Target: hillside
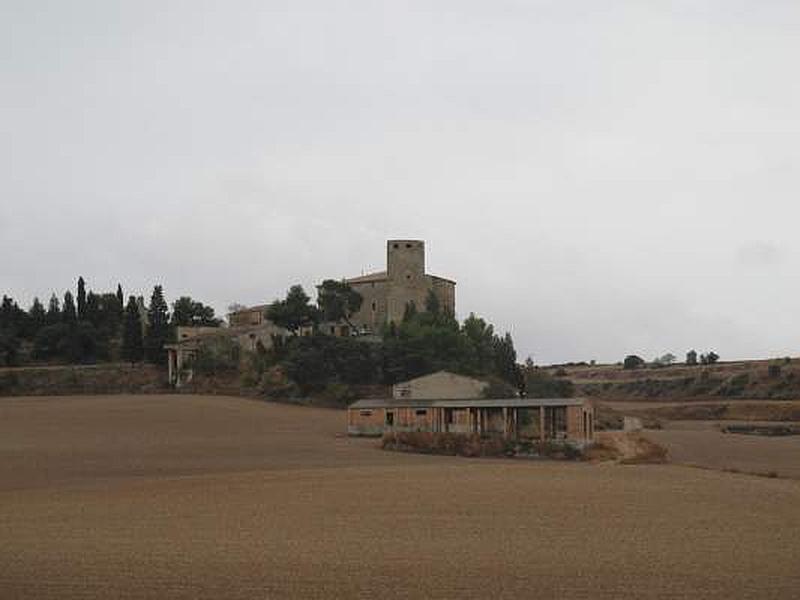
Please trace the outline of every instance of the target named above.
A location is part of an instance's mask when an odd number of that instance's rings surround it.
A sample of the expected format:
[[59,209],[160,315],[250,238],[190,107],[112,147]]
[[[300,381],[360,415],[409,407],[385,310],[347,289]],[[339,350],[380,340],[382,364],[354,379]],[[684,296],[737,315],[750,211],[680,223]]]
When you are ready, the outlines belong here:
[[645,367],[638,369],[626,370],[620,365],[596,365],[554,366],[545,368],[551,375],[568,379],[575,385],[576,394],[606,400],[625,401],[699,401],[715,399],[761,399],[788,400],[800,398],[800,359],[777,359],[769,360],[727,362],[710,365],[689,366],[681,364],[664,367]]

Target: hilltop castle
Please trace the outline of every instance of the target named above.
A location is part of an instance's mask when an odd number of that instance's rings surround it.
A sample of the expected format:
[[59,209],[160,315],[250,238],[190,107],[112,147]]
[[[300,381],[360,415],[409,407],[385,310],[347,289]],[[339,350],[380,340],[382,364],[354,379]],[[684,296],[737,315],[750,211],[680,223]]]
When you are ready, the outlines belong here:
[[[345,279],[348,284],[363,297],[361,309],[349,319],[360,334],[377,334],[383,324],[401,322],[407,305],[412,304],[420,311],[424,310],[429,293],[433,292],[438,299],[441,309],[455,315],[455,281],[425,273],[425,242],[421,240],[388,240],[387,245],[387,266],[386,270]],[[229,321],[232,327],[251,327],[267,324],[266,311],[269,305],[264,304],[238,310],[229,314]],[[321,328],[325,333],[347,336],[353,333],[349,325],[341,323],[324,323]]]
[[[455,281],[425,273],[425,242],[421,240],[388,240],[387,245],[387,270],[351,278],[344,280],[363,297],[363,302],[360,311],[352,316],[350,320],[362,332],[377,333],[382,325],[393,322],[397,323],[401,322],[407,305],[412,304],[419,310],[424,310],[427,297],[431,291],[436,295],[442,309],[455,315]],[[330,333],[338,333],[333,328]],[[341,335],[348,331],[340,331]]]

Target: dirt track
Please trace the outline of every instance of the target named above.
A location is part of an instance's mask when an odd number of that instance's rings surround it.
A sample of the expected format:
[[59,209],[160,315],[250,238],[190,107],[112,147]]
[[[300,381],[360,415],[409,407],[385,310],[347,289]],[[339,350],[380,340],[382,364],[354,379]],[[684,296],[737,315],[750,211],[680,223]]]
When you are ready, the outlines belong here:
[[380,452],[372,441],[338,438],[345,417],[339,412],[264,404],[239,399],[178,396],[3,399],[0,409],[0,598],[96,598],[471,597],[646,598],[651,597],[792,598],[800,587],[800,483],[670,466],[603,466],[415,456]]

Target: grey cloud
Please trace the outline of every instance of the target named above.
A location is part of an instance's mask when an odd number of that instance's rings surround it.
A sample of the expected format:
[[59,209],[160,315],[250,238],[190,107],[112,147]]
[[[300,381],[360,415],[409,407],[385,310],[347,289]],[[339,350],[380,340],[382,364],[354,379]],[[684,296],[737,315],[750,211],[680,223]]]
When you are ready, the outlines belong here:
[[232,301],[252,303],[271,299],[297,281],[308,287],[325,277],[339,277],[382,266],[386,237],[427,238],[430,271],[458,279],[458,312],[478,312],[514,334],[520,352],[546,362],[582,359],[617,360],[630,351],[649,356],[707,345],[726,357],[793,354],[797,344],[793,301],[798,293],[799,242],[796,237],[800,88],[785,59],[800,52],[794,25],[800,17],[797,3],[495,2],[304,2],[5,2],[0,11],[0,290],[26,301],[67,288],[80,273],[95,287],[147,291],[159,281],[171,297],[190,292],[221,310]]

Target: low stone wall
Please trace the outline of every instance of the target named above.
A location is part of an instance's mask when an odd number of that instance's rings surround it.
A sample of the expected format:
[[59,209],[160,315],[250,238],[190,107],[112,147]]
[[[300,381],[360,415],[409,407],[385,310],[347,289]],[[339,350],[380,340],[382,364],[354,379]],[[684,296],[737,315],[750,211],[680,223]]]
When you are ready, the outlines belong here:
[[162,393],[169,389],[165,370],[149,364],[112,363],[111,364],[31,367],[0,369],[0,396],[76,395],[87,394],[148,393]]

